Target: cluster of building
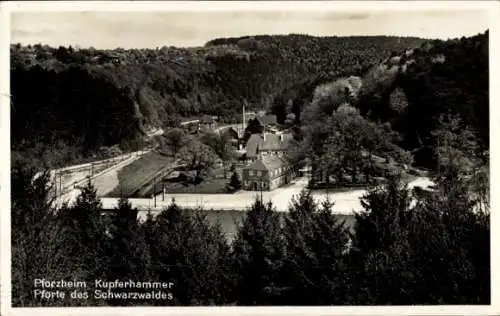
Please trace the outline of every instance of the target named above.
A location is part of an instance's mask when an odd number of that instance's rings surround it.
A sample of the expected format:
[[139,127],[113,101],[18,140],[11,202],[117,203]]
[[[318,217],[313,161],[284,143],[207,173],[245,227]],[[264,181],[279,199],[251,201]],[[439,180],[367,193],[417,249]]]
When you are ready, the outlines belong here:
[[[267,114],[263,111],[257,112],[246,112],[243,106],[243,124],[230,126],[218,130],[217,121],[217,117],[206,115],[200,118],[183,122],[181,125],[187,132],[194,133],[217,130],[226,135],[233,146],[239,154],[239,159],[242,165],[241,174],[243,189],[248,190],[272,190],[285,184],[290,183],[295,176],[293,170],[285,158],[286,153],[294,140],[292,133],[288,131],[280,129],[276,116]],[[245,131],[247,126],[253,126],[248,130],[252,130],[253,134],[245,136]]]
[[205,115],[198,119],[189,120],[181,123],[180,122],[181,127],[185,129],[188,133],[194,133],[203,132],[216,129],[217,128],[217,124],[218,116],[213,116]]
[[228,134],[233,144],[237,144],[240,155],[240,159],[244,165],[241,172],[243,189],[248,190],[256,190],[269,191],[291,182],[295,175],[292,168],[287,161],[285,155],[294,140],[293,135],[287,131],[280,130],[276,121],[276,116],[272,115],[245,113],[244,115],[245,119],[250,117],[247,122],[248,125],[252,124],[255,128],[255,132],[245,141],[243,133],[245,126],[239,131],[233,128],[229,128],[223,132]]
[[242,176],[244,189],[249,190],[272,190],[282,185],[287,184],[292,180],[294,172],[287,162],[284,157],[290,145],[293,140],[293,136],[289,133],[281,133],[283,132],[274,133],[265,131],[261,134],[252,134],[246,144],[244,158],[247,164],[243,169]]

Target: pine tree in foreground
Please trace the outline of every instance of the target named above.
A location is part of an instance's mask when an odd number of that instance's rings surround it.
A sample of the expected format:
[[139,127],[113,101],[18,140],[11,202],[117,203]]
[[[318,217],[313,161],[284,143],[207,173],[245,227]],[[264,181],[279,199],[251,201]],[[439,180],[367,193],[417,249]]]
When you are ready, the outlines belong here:
[[[62,264],[66,270],[67,274],[64,279],[71,280],[75,279],[79,280],[86,281],[89,287],[89,292],[92,293],[94,281],[100,279],[105,279],[110,262],[107,250],[108,238],[102,215],[103,210],[95,188],[89,180],[86,186],[81,189],[81,192],[74,204],[58,211],[58,239],[53,241],[61,252],[61,254],[66,260]],[[98,299],[94,299],[92,294],[88,301],[82,300],[82,304],[91,305],[106,305],[105,301]],[[73,300],[71,304],[80,303],[77,300]]]
[[447,172],[440,177],[435,192],[423,200],[417,205],[414,216],[415,220],[411,233],[412,247],[415,257],[421,260],[423,264],[418,266],[419,275],[423,276],[420,285],[428,290],[420,292],[419,300],[424,303],[437,304],[490,304],[490,265],[489,214],[474,211],[474,201],[470,196],[468,187],[461,177],[457,168],[447,168]]
[[226,291],[228,287],[229,277],[228,270],[229,264],[223,260],[229,257],[229,247],[219,227],[215,226],[210,226],[205,218],[199,214],[193,214],[189,211],[181,209],[174,202],[155,218],[152,238],[148,240],[150,252],[151,274],[154,279],[163,282],[172,282],[174,285],[172,289],[173,301],[156,301],[155,304],[164,305],[220,305],[226,303]]
[[353,248],[349,256],[349,260],[351,280],[351,296],[354,304],[404,304],[407,298],[405,291],[408,287],[408,283],[414,280],[410,267],[404,265],[411,265],[406,255],[409,251],[409,246],[407,238],[407,222],[410,210],[411,195],[406,185],[396,176],[388,179],[387,183],[368,192],[361,200],[364,210],[356,214],[356,221]]
[[406,185],[402,182],[398,176],[394,176],[389,178],[386,184],[373,189],[366,194],[360,201],[365,210],[354,215],[356,219],[355,232],[355,247],[364,253],[374,250],[384,250],[402,237],[398,235],[402,232],[406,223],[406,215],[410,208],[411,198],[411,194]]
[[34,172],[25,168],[14,167],[11,173],[12,180],[11,185],[11,246],[12,280],[12,307],[26,307],[39,305],[40,300],[33,298],[33,281],[40,276],[54,276],[59,273],[60,267],[50,264],[54,258],[54,247],[50,242],[56,237],[54,209],[51,205],[50,182],[50,173],[42,172],[39,177],[34,178]]
[[228,184],[228,191],[230,192],[234,192],[240,190],[242,186],[242,184],[238,173],[235,170],[233,171]]
[[279,213],[276,212],[271,202],[264,204],[261,200],[257,199],[253,204],[237,234],[233,244],[233,271],[236,276],[236,288],[233,296],[238,305],[273,305],[280,302],[282,289],[280,285],[281,284],[280,275],[282,271],[284,250],[281,229]]
[[[127,198],[120,198],[119,202],[117,207],[106,216],[110,217],[104,228],[107,236],[105,246],[108,263],[105,275],[106,280],[120,280],[124,281],[131,280],[142,280],[142,261],[146,259],[141,257],[143,249],[139,249],[143,246],[139,237],[139,228],[137,220],[137,209],[133,209]],[[111,299],[107,302],[112,305],[129,305],[134,303],[132,301],[120,299]],[[128,291],[133,289],[123,289],[124,292]]]
[[286,303],[292,305],[328,305],[345,303],[346,286],[348,282],[344,260],[344,256],[348,240],[348,233],[343,223],[338,221],[333,213],[333,204],[326,200],[322,205],[317,205],[309,191],[302,191],[299,196],[293,199],[285,218],[284,232],[286,241],[285,278],[288,289],[286,297]]
[[433,304],[476,304],[489,303],[489,227],[482,214],[473,212],[473,204],[468,194],[466,185],[461,181],[457,173],[449,173],[442,176],[435,191],[419,199],[415,207],[409,207],[410,197],[406,188],[392,181],[384,187],[371,192],[364,198],[365,212],[358,214],[357,219],[354,249],[350,255],[350,262],[352,294],[356,304],[398,305]]

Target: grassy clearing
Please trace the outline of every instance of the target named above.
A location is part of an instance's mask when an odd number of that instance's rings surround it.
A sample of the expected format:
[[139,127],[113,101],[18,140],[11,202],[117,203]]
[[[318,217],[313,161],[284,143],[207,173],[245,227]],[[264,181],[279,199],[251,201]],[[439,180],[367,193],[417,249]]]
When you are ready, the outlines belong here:
[[[189,181],[173,180],[164,182],[165,189],[168,193],[177,194],[187,193],[192,194],[225,194],[229,193],[226,188],[227,185],[230,179],[231,172],[227,171],[227,178],[224,178],[224,168],[217,168],[210,171],[210,174],[200,183],[196,185]],[[154,188],[152,184],[141,193],[141,196],[150,197],[154,189],[156,190],[154,194],[162,194],[163,183],[157,183],[155,188]]]
[[128,165],[118,172],[119,185],[114,190],[108,194],[108,196],[117,197],[122,194],[125,196],[131,196],[142,187],[151,181],[159,172],[168,167],[174,162],[172,158],[160,154],[156,152],[149,152],[142,157]]
[[[217,179],[208,179],[196,185],[192,183],[188,182],[165,182],[165,189],[167,193],[174,194],[180,194],[184,193],[195,194],[228,194],[226,187],[229,180],[227,179],[215,178]],[[162,193],[162,184],[157,184],[155,193],[158,194]],[[143,195],[149,197],[150,197],[153,192],[153,188],[149,188],[149,190]]]
[[225,179],[216,178],[218,179],[209,179],[204,181],[197,185],[180,183],[166,183],[166,188],[167,192],[174,193],[184,193],[207,194],[227,194],[226,186],[229,180]]

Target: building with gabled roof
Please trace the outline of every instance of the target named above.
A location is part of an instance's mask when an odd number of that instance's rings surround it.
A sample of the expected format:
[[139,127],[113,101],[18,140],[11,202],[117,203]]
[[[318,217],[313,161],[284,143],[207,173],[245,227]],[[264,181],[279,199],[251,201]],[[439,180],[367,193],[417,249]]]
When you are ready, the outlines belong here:
[[216,128],[216,121],[213,116],[205,115],[203,115],[199,121],[200,125],[201,128],[206,130],[211,129],[213,129],[212,130]]
[[283,157],[286,152],[291,144],[294,140],[293,135],[288,133],[284,133],[278,134],[265,132],[261,134],[252,134],[247,142],[245,150],[246,150],[246,156],[248,160],[252,161],[260,157],[273,156]]
[[272,126],[276,126],[277,124],[277,119],[276,115],[268,115],[256,116],[249,118],[248,118],[248,114],[246,114],[247,117],[243,119],[248,120],[244,123],[248,126],[253,124],[255,126],[259,126],[260,130],[263,130]]
[[292,170],[288,164],[283,158],[276,156],[268,156],[256,160],[243,168],[242,172],[243,186],[244,190],[255,190],[270,191],[290,182],[293,178],[293,174]]
[[262,115],[264,116],[259,116],[255,119],[258,119],[264,127],[267,126],[272,125],[276,125],[277,123],[277,119],[276,115]]

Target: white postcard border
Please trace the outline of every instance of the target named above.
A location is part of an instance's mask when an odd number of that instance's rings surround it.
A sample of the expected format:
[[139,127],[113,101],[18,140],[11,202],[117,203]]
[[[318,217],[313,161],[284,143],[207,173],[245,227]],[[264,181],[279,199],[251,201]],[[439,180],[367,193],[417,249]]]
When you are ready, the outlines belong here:
[[[181,315],[324,315],[473,315],[500,314],[500,302],[499,273],[500,262],[498,253],[500,236],[499,228],[500,218],[497,210],[500,200],[495,193],[499,191],[499,173],[498,162],[499,148],[496,136],[500,130],[500,97],[496,87],[500,87],[498,71],[500,67],[499,57],[500,39],[500,31],[498,27],[500,20],[500,10],[498,1],[335,1],[247,1],[208,1],[204,2],[192,1],[150,1],[144,2],[104,1],[64,1],[28,2],[0,2],[0,70],[0,147],[5,154],[0,158],[1,261],[1,315],[34,315],[43,313],[58,315],[76,314],[123,315],[133,313],[148,315],[158,314]],[[412,306],[390,307],[252,307],[157,307],[69,308],[11,308],[10,282],[11,278],[10,243],[10,114],[9,73],[10,13],[24,11],[95,11],[270,11],[318,11],[357,12],[375,11],[468,10],[488,10],[490,19],[490,125],[491,143],[490,147],[491,185],[491,274],[492,282],[491,289],[492,301],[490,306]]]

